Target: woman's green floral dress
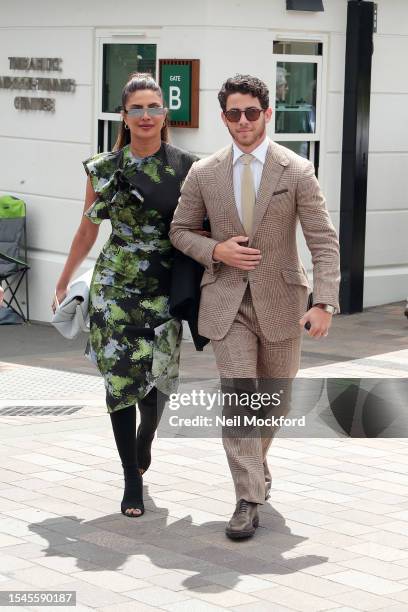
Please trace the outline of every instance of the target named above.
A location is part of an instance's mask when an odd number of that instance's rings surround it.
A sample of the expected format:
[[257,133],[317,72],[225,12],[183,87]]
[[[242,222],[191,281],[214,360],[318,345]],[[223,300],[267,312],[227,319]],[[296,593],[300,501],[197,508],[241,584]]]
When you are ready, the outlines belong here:
[[169,293],[173,249],[168,237],[169,228],[178,200],[181,185],[196,158],[186,152],[163,142],[161,148],[152,156],[138,160],[131,155],[129,144],[119,151],[98,154],[85,161],[84,165],[98,198],[85,214],[92,222],[99,224],[105,219],[111,219],[112,233],[103,248],[96,263],[90,290],[90,353],[104,378],[108,411],[112,412],[136,403],[155,386],[167,395],[177,389],[180,346],[182,333],[181,322],[169,315]]

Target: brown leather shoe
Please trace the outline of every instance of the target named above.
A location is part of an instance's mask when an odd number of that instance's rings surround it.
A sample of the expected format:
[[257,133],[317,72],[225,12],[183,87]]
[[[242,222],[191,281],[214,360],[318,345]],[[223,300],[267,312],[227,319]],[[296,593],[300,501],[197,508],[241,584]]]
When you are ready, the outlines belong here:
[[253,536],[259,523],[258,507],[258,503],[249,502],[241,498],[237,503],[235,511],[227,526],[225,531],[227,536],[232,539],[239,539]]

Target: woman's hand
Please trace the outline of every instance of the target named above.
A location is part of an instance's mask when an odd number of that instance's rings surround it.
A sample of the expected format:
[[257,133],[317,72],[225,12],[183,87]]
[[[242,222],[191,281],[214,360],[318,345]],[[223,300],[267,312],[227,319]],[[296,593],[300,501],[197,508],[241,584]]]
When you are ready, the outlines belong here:
[[4,296],[4,290],[0,285],[0,307],[1,307],[3,302]]
[[51,306],[54,314],[55,314],[56,310],[56,309],[66,296],[67,294],[67,287],[57,287],[55,291],[55,295]]

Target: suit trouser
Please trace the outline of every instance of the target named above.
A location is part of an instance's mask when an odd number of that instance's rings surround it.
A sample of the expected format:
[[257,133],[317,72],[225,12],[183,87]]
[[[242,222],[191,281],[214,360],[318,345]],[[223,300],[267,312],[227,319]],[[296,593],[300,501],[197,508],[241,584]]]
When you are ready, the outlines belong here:
[[[301,335],[278,342],[269,342],[262,333],[254,308],[250,291],[248,286],[232,326],[224,338],[220,340],[211,340],[223,387],[229,391],[232,385],[242,390],[254,390],[258,380],[258,392],[260,379],[263,385],[262,390],[281,388],[284,382],[290,386],[290,380],[296,376],[300,363]],[[265,500],[265,483],[272,481],[266,457],[277,428],[265,427],[261,431],[250,433],[240,437],[239,432],[234,435],[231,428],[223,428],[223,443],[234,483],[237,500],[241,499],[262,504]],[[288,405],[279,413],[283,416],[287,413]]]

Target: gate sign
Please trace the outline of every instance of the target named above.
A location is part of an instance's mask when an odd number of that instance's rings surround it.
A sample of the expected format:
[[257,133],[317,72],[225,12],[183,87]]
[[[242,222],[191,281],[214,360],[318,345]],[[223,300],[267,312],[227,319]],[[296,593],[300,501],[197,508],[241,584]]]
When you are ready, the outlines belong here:
[[199,82],[199,60],[159,60],[160,83],[163,93],[166,105],[169,110],[169,125],[177,127],[198,127]]

